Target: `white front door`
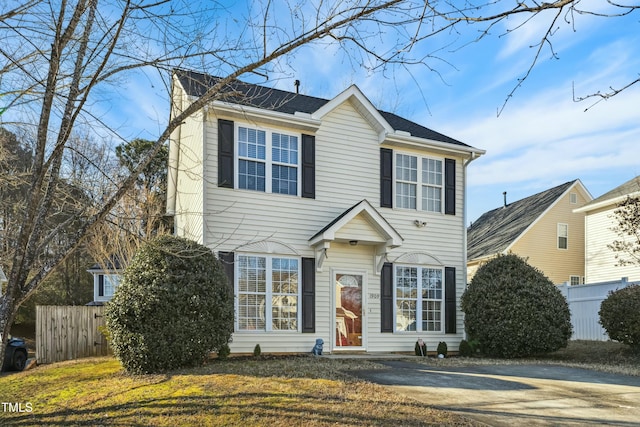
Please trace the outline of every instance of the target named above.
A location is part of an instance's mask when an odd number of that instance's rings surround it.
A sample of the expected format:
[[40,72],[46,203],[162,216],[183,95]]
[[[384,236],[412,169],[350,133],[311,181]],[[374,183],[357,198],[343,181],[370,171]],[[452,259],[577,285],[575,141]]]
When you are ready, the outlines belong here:
[[364,315],[363,302],[365,275],[361,273],[334,272],[335,313],[334,350],[347,349],[364,349],[365,343],[363,331],[366,331]]

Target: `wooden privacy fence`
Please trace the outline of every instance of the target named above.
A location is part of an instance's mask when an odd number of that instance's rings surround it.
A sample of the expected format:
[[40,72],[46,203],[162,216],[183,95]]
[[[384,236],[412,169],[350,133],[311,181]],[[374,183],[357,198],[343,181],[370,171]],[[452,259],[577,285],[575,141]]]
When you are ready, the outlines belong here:
[[606,332],[599,322],[599,312],[602,301],[608,297],[610,291],[624,288],[634,283],[629,283],[626,277],[620,280],[614,281],[571,286],[566,283],[558,287],[567,300],[571,313],[571,322],[573,326],[573,334],[571,339],[576,340],[586,340],[607,341],[609,338]]
[[109,355],[110,350],[104,336],[98,329],[105,324],[103,316],[104,306],[36,306],[36,359],[38,364],[43,364],[86,357]]

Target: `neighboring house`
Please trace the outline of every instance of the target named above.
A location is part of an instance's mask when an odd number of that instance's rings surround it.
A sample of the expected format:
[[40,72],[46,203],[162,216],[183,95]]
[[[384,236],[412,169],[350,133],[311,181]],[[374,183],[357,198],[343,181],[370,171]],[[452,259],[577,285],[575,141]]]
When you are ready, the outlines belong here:
[[580,180],[575,180],[509,204],[505,202],[504,206],[485,213],[468,228],[468,251],[467,272],[469,281],[481,265],[499,254],[514,253],[526,259],[530,265],[537,267],[553,282],[557,284],[568,282],[572,284],[579,284],[584,282],[584,214],[573,212],[577,208],[581,207],[593,199]]
[[106,302],[110,301],[120,283],[123,267],[119,261],[115,260],[116,261],[109,261],[104,267],[99,264],[95,264],[87,271],[93,275],[94,281],[94,301],[86,305],[102,305]]
[[621,238],[612,229],[617,223],[614,213],[619,203],[623,201],[628,197],[640,197],[640,177],[635,177],[574,211],[585,215],[585,228],[586,232],[585,247],[586,260],[585,265],[585,274],[587,283],[593,283],[616,280],[626,277],[631,281],[640,281],[640,265],[618,266],[618,261],[615,257],[616,253],[606,246]]
[[[235,297],[235,327],[231,352],[250,353],[257,343],[266,352],[309,352],[318,337],[324,340],[324,351],[334,352],[343,349],[374,352],[387,351],[413,351],[417,338],[423,338],[432,349],[443,340],[455,351],[464,333],[459,301],[465,286],[465,185],[467,164],[485,152],[390,113],[377,110],[355,85],[329,100],[238,82],[222,90],[230,95],[211,104],[189,117],[171,136],[167,212],[175,217],[175,234],[198,241],[213,249],[224,263]],[[219,80],[212,77],[184,70],[174,74],[172,117]]]

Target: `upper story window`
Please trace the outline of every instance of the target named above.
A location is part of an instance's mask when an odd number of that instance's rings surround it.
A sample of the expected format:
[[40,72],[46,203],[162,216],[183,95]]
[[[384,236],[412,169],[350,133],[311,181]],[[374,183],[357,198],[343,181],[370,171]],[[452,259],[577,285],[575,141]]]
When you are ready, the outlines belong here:
[[395,182],[396,182],[396,207],[410,209],[419,209],[431,212],[442,212],[443,188],[443,161],[440,159],[422,157],[398,153],[396,157]]
[[238,126],[237,140],[238,144],[238,188],[266,192],[294,195],[299,195],[299,137],[295,135],[284,134],[271,131],[241,126]]
[[557,245],[558,249],[568,249],[568,224],[562,223],[558,223],[557,226]]

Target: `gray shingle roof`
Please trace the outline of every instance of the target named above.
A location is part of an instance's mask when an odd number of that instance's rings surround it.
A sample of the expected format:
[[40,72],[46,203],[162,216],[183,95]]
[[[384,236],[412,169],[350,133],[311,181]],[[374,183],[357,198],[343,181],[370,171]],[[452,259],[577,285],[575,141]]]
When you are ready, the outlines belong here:
[[[224,88],[226,95],[220,100],[241,105],[256,107],[284,113],[293,114],[297,112],[312,114],[328,102],[329,100],[238,81],[235,81]],[[379,111],[384,118],[394,130],[405,131],[416,137],[468,147],[470,146],[433,130],[389,112]],[[221,79],[217,77],[186,70],[176,70],[175,72],[181,84],[190,96],[198,97],[203,95],[208,89]]]
[[604,194],[593,200],[584,206],[587,207],[591,205],[595,205],[607,200],[611,199],[615,199],[622,196],[629,195],[640,192],[640,176],[636,176],[628,181]]
[[503,252],[515,240],[563,194],[578,180],[574,180],[547,190],[485,213],[467,229],[467,239],[468,259],[471,260]]

